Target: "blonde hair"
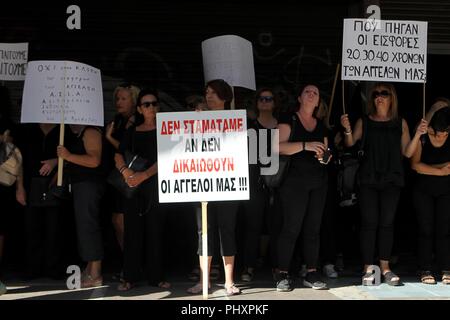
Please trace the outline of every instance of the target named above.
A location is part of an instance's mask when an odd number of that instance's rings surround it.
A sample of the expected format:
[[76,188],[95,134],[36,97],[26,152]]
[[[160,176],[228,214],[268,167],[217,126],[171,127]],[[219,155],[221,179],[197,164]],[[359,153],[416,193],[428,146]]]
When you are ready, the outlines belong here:
[[119,91],[122,90],[127,90],[130,94],[131,100],[132,98],[133,107],[136,107],[137,105],[137,100],[139,95],[140,89],[136,86],[127,84],[123,84],[116,87],[113,93],[113,99],[114,103],[116,101],[116,97]]
[[398,118],[398,100],[395,88],[392,84],[379,82],[375,84],[370,91],[368,102],[368,115],[375,115],[377,111],[375,106],[374,99],[375,101],[374,93],[376,90],[382,87],[386,88],[389,91],[391,99],[391,103],[390,108],[388,112],[388,115],[391,120],[394,120]]

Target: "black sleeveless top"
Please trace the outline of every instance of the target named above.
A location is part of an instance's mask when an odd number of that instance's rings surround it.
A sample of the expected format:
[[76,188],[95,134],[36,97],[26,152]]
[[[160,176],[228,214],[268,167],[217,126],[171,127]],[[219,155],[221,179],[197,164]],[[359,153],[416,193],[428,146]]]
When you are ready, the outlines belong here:
[[[441,147],[437,148],[432,145],[428,133],[422,137],[422,147],[421,162],[425,164],[431,165],[442,164],[450,161],[450,140],[448,137],[445,142]],[[438,176],[423,174],[417,174],[416,185],[429,193],[430,192],[437,194],[446,193],[450,192],[450,176]]]
[[[103,169],[102,164],[95,168],[90,168],[78,165],[67,161],[65,167],[71,183],[74,183],[86,181],[101,181],[102,177],[105,173]],[[82,155],[86,155],[86,150],[83,141],[83,137],[87,128],[94,128],[95,130],[99,130],[98,128],[90,126],[85,126],[81,132],[76,135],[75,133],[70,134],[67,140],[67,149],[73,154]]]
[[367,126],[364,148],[364,158],[361,164],[360,170],[358,175],[360,184],[374,186],[403,186],[404,182],[403,157],[401,149],[402,123],[402,118],[389,121],[376,121],[372,120],[367,116],[362,124]]
[[[302,184],[312,187],[320,186],[327,181],[327,166],[320,163],[315,156],[315,152],[309,151],[303,151],[291,155],[291,159],[288,176],[286,180],[290,180],[290,177],[300,179],[302,180]],[[295,112],[285,114],[280,117],[279,123],[288,124],[292,131],[293,120],[295,123],[295,127],[290,142],[324,142],[324,139],[327,135],[327,130],[322,120],[317,119],[317,124],[313,131],[306,130]]]

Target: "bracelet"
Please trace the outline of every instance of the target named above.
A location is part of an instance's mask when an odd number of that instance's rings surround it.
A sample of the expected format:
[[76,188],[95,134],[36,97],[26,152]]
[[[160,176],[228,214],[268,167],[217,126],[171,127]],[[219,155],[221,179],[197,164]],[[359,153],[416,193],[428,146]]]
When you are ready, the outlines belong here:
[[124,164],[119,170],[120,173],[122,174],[127,168],[126,164],[125,166]]
[[344,132],[345,135],[349,135],[352,134],[352,130],[348,131],[349,132],[345,131]]

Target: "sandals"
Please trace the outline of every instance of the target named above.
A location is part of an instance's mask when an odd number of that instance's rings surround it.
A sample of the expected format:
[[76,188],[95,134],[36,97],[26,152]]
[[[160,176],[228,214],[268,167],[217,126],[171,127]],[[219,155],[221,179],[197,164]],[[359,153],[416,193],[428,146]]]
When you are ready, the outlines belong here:
[[171,288],[171,284],[170,283],[165,281],[162,281],[158,283],[157,286],[162,289],[167,289]]
[[241,294],[241,290],[238,288],[233,284],[232,285],[227,287],[226,285],[225,287],[226,291],[226,295],[229,296],[237,295]]
[[81,280],[81,288],[91,288],[103,286],[103,277],[101,276],[94,278],[90,275],[85,275]]
[[117,290],[123,292],[131,290],[135,285],[129,282],[124,281],[120,281],[122,282],[118,285]]
[[420,279],[423,284],[426,284],[433,285],[437,283],[431,271],[422,271],[420,275]]
[[449,285],[450,283],[450,271],[443,271],[442,280],[442,284],[447,285]]
[[374,274],[370,272],[367,272],[363,275],[362,280],[362,285],[365,286],[370,286],[374,285],[375,279]]
[[392,286],[398,286],[402,283],[400,283],[400,279],[396,274],[391,271],[389,271],[384,274],[383,273],[384,282],[389,285]]

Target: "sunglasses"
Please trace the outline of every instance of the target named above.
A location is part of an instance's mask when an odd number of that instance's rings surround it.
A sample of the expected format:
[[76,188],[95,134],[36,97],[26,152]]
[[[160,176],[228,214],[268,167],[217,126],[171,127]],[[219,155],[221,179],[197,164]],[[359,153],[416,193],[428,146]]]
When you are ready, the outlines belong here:
[[261,102],[271,102],[275,99],[274,98],[273,96],[262,96],[258,97],[258,100]]
[[156,107],[160,104],[159,103],[158,101],[148,101],[150,102],[145,102],[141,103],[141,105],[139,106],[147,108],[151,106]]
[[388,97],[392,94],[390,92],[386,90],[381,90],[383,91],[374,91],[372,94],[373,98],[376,98],[380,96],[384,98]]

